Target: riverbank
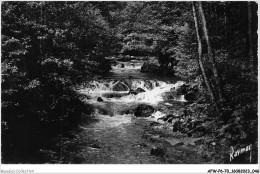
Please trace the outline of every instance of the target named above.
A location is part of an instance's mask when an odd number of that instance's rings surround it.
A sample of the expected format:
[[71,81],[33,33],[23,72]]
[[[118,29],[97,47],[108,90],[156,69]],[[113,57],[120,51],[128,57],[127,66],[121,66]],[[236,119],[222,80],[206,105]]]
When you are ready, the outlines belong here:
[[[94,164],[177,164],[216,163],[249,163],[246,154],[233,161],[229,160],[230,147],[233,145],[227,137],[229,130],[233,125],[227,126],[206,112],[209,106],[204,97],[202,101],[196,94],[198,87],[194,82],[189,84],[172,77],[165,77],[169,80],[159,80],[160,76],[149,76],[145,73],[140,72],[140,60],[133,60],[129,61],[120,61],[112,65],[112,69],[108,75],[96,80],[91,81],[78,87],[77,91],[83,96],[82,100],[93,108],[93,112],[89,115],[81,115],[82,120],[76,127],[54,140],[56,145],[55,150],[47,152],[47,161],[51,163]],[[223,131],[225,137],[217,137],[221,133],[219,130]],[[252,153],[255,159],[255,152]],[[133,76],[128,76],[130,72]]]
[[[174,133],[164,125],[159,126],[151,126],[152,121],[144,118],[139,118],[129,115],[111,117],[104,115],[99,115],[89,123],[79,125],[78,130],[70,133],[70,141],[64,137],[63,141],[59,140],[58,141],[62,147],[62,151],[63,158],[60,159],[60,163],[73,164],[98,164],[174,164],[191,164],[208,163],[209,160],[196,152],[196,138],[187,138],[184,134]],[[56,153],[57,157],[61,155]],[[154,153],[151,149],[155,149]],[[66,159],[65,161],[61,160]]]

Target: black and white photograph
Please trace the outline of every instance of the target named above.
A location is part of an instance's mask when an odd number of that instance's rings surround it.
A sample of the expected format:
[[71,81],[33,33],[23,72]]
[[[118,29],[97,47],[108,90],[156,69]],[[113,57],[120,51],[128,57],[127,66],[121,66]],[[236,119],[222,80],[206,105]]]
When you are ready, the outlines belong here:
[[[61,165],[74,165],[78,166],[96,164],[143,164],[167,164],[167,166],[183,165],[220,164],[221,172],[209,167],[203,173],[259,173],[259,167],[251,168],[238,167],[242,165],[257,166],[258,162],[258,18],[258,1],[253,1],[1,1],[1,165],[21,164]],[[29,170],[17,170],[12,173],[37,173]],[[236,167],[227,169],[226,165],[234,165]],[[1,173],[13,172],[3,169]],[[194,167],[190,172],[196,172]],[[187,169],[184,165],[182,171]]]

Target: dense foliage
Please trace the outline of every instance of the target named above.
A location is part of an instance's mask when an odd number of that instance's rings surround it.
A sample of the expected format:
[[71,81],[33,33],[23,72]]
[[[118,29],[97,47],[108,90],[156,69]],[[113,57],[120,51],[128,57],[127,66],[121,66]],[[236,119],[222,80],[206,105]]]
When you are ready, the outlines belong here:
[[[84,103],[80,96],[75,90],[76,85],[92,78],[96,75],[108,72],[110,68],[109,63],[103,58],[113,53],[116,43],[116,38],[111,30],[107,21],[102,15],[102,11],[97,8],[95,8],[93,4],[84,2],[2,2],[2,9],[2,77],[2,139],[4,139],[2,146],[3,158],[4,162],[20,162],[22,159],[37,162],[29,152],[41,149],[56,132],[62,132],[64,128],[76,122],[81,113],[90,114],[91,108]],[[30,157],[25,158],[26,154]]]
[[[170,48],[174,50],[173,55],[180,61],[176,67],[176,75],[186,78],[189,82],[190,86],[190,91],[195,91],[196,96],[193,103],[187,106],[188,111],[193,115],[201,116],[205,115],[217,125],[216,129],[211,131],[212,136],[211,141],[217,141],[222,149],[214,153],[217,162],[227,162],[229,150],[229,146],[242,147],[248,144],[253,144],[254,148],[254,159],[257,160],[257,150],[258,146],[257,133],[258,127],[257,122],[258,118],[257,113],[257,50],[257,4],[249,2],[203,2],[201,6],[195,1],[194,6],[197,11],[198,25],[196,29],[194,23],[194,18],[190,2],[178,2],[179,6],[174,3],[165,2],[167,5],[166,13],[172,13],[171,25],[175,26],[174,30],[177,35],[175,40],[176,44]],[[199,64],[196,31],[197,28],[203,46],[199,52],[202,51],[202,63],[206,76],[203,76],[203,69]],[[206,38],[205,30],[209,31],[207,35],[212,45],[208,45]],[[219,84],[216,80],[214,68],[218,71]],[[242,158],[235,162],[242,162],[250,161]],[[209,80],[210,89],[205,82],[205,77]],[[203,26],[203,14],[206,21],[206,26]],[[210,59],[215,57],[215,63]],[[212,101],[211,95],[214,97]]]

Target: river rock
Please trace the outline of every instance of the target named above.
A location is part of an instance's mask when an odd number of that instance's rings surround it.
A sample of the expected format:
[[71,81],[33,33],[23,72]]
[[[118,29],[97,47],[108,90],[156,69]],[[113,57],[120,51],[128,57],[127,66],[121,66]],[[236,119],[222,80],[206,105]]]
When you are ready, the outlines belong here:
[[166,122],[171,116],[174,116],[172,115],[166,115],[168,116],[164,116],[162,117],[157,119],[157,121],[160,120],[162,120]]
[[113,87],[113,91],[128,91],[129,89],[129,87],[125,84],[122,82],[120,82],[114,85],[116,86]]
[[140,93],[147,92],[145,90],[139,87],[140,88],[138,88],[134,91],[138,94]]
[[130,90],[132,86],[132,83],[131,78],[133,77],[129,76],[128,79],[123,79],[119,82],[122,82],[127,85]]
[[165,92],[162,96],[164,100],[173,100],[175,98],[173,94],[172,96],[172,92]]
[[208,121],[210,122],[206,122],[202,124],[197,126],[192,130],[190,132],[192,133],[197,132],[201,132],[199,133],[205,134],[211,132],[216,129],[216,125],[214,121]]
[[98,97],[97,100],[99,102],[103,102],[103,99],[100,97]]
[[155,81],[155,87],[159,87],[160,85],[160,84],[156,79]]
[[192,85],[186,84],[181,85],[179,88],[177,88],[176,92],[177,90],[177,95],[184,95],[184,99],[190,102],[194,101],[195,99],[196,101],[196,94],[198,91],[197,87],[191,84]]
[[153,83],[151,81],[147,80],[146,79],[144,86],[148,89],[150,90],[153,89]]
[[130,110],[126,110],[124,114],[129,114],[134,115],[135,110],[133,109],[128,109]]
[[132,94],[137,95],[138,94],[135,90],[131,89],[130,90],[128,94]]
[[182,126],[182,122],[180,121],[176,121],[173,125],[173,132],[175,132],[180,131]]
[[152,106],[144,104],[142,104],[138,106],[135,110],[134,115],[138,117],[149,117],[154,112],[154,108]]
[[142,65],[141,70],[141,72],[144,72],[157,73],[160,71],[160,66],[153,63],[146,62]]
[[165,151],[162,149],[158,147],[153,147],[150,152],[151,155],[160,156],[158,157],[163,157],[165,155]]
[[123,64],[121,64],[121,68],[125,68],[125,65]]
[[180,119],[180,117],[175,115],[169,114],[171,115],[167,115],[156,120],[161,120],[165,122],[172,123],[177,122],[175,121]]
[[177,95],[186,95],[188,93],[188,89],[189,85],[185,84],[182,85],[178,88],[177,88],[176,92],[177,90]]
[[140,88],[138,88],[135,90],[131,89],[129,92],[129,94],[133,94],[136,95],[140,93],[147,92],[145,90],[139,87]]
[[175,144],[174,147],[177,147],[185,145],[184,144],[184,142],[179,142]]
[[161,124],[157,122],[154,122],[150,123],[151,128],[152,127],[156,126],[160,126]]
[[180,119],[180,117],[175,115],[168,115],[166,116],[167,120],[165,120],[169,123],[173,123]]
[[173,87],[169,90],[172,91],[176,91],[176,87]]
[[106,93],[102,95],[103,97],[110,98],[119,98],[128,94],[116,93]]

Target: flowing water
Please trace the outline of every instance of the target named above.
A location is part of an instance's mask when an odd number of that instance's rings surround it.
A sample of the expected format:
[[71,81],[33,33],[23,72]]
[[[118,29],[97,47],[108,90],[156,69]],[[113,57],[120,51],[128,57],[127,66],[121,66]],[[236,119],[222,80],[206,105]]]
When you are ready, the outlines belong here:
[[[101,79],[94,81],[80,88],[79,92],[86,95],[86,102],[92,105],[95,109],[91,116],[91,122],[87,121],[80,124],[79,131],[73,133],[73,138],[65,142],[64,149],[65,163],[104,164],[146,164],[179,163],[198,163],[197,157],[189,150],[185,150],[172,146],[172,141],[177,141],[178,137],[172,137],[172,132],[169,125],[156,129],[151,128],[149,124],[166,115],[169,110],[177,114],[182,109],[185,102],[183,96],[176,98],[166,99],[165,94],[171,90],[174,90],[185,82],[173,77],[166,77],[139,72],[143,61],[139,59],[134,59],[130,61],[122,61],[118,60],[113,64],[112,69],[109,74]],[[155,110],[150,117],[137,117],[125,111],[135,108],[141,104],[147,104],[154,107]],[[159,147],[164,148],[166,155],[162,156],[150,155],[152,147]],[[130,85],[125,85],[123,90],[119,91],[115,91],[115,86],[119,83],[126,79]],[[130,87],[133,91],[141,87],[145,92],[134,95],[129,93]]]

